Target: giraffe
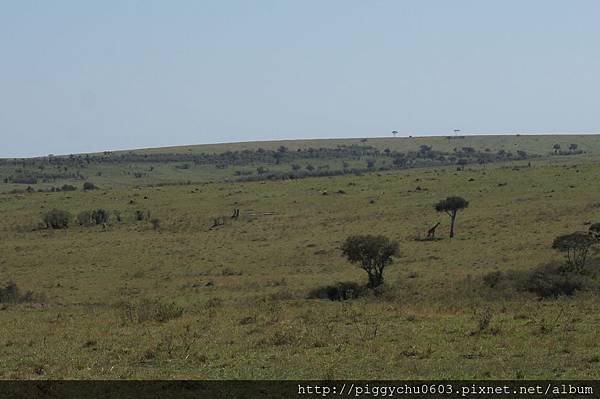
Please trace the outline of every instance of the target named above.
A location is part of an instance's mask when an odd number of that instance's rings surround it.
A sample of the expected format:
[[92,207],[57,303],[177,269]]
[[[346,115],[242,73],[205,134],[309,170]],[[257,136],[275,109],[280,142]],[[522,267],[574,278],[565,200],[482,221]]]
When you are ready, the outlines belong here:
[[427,234],[427,238],[435,238],[435,232],[436,228],[440,225],[440,222],[437,222],[434,226],[429,229]]

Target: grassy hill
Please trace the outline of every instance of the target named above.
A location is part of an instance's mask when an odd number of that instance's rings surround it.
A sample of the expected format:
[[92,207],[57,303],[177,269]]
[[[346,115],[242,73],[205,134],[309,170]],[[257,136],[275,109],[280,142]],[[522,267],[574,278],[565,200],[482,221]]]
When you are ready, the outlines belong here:
[[281,141],[222,144],[162,148],[24,159],[0,159],[0,192],[46,191],[61,189],[63,185],[79,187],[87,180],[103,188],[137,186],[255,180],[265,180],[325,176],[422,167],[451,167],[461,164],[473,164],[536,160],[559,161],[566,156],[578,155],[592,160],[600,151],[600,135],[564,135],[560,136],[465,136],[402,138],[351,139]]
[[570,144],[576,144],[587,152],[596,154],[600,152],[600,135],[591,134],[587,135],[492,135],[446,136],[402,137],[370,138],[337,139],[288,140],[244,142],[238,143],[212,144],[154,148],[136,150],[136,152],[149,153],[204,153],[233,151],[254,150],[261,148],[275,150],[282,145],[292,150],[311,148],[332,148],[342,145],[370,145],[382,151],[386,149],[401,151],[418,151],[421,145],[428,145],[443,151],[450,152],[456,147],[472,147],[483,152],[487,147],[495,152],[502,149],[509,151],[523,150],[533,154],[546,155],[553,152],[553,145],[558,144],[564,149],[568,149]]
[[[564,256],[551,248],[555,236],[588,228],[591,222],[600,222],[598,136],[483,136],[460,139],[434,138],[301,141],[198,146],[145,150],[141,153],[213,152],[263,148],[269,150],[364,145],[401,152],[419,151],[423,143],[442,153],[454,153],[454,148],[473,147],[478,152],[527,151],[529,158],[457,166],[455,162],[365,171],[322,177],[234,181],[236,166],[221,170],[209,165],[174,168],[188,161],[137,164],[92,162],[84,167],[67,166],[67,173],[83,173],[101,189],[81,191],[81,178],[36,183],[31,191],[7,193],[21,184],[5,183],[0,198],[0,288],[13,280],[21,291],[9,301],[9,290],[0,291],[0,378],[73,378],[77,379],[158,378],[220,379],[225,378],[368,378],[389,379],[418,378],[600,378],[598,290],[580,290],[573,295],[544,298],[518,287],[491,286],[483,277],[497,271],[527,272],[541,265],[564,263]],[[340,282],[365,283],[366,273],[341,257],[340,244],[351,234],[382,234],[400,243],[400,255],[386,271],[386,288],[347,302],[307,298],[313,290]],[[105,225],[84,226],[73,220],[67,229],[45,229],[41,218],[55,207],[76,216],[86,210],[106,209],[111,216]],[[470,201],[469,207],[458,214],[455,239],[448,239],[449,217],[434,210],[434,203],[450,195],[461,195]],[[575,142],[584,154],[550,155],[556,142],[564,149]],[[315,164],[364,163],[366,159],[341,158],[309,160]],[[591,280],[600,269],[598,255],[592,251],[587,267]],[[39,188],[73,183],[76,191],[36,192]],[[427,229],[439,220],[438,241],[422,241]],[[38,164],[0,166],[5,175],[20,167],[40,170]],[[127,174],[153,166],[155,172],[138,179]],[[375,158],[381,167],[392,157]],[[230,218],[235,208],[240,209],[240,218]]]

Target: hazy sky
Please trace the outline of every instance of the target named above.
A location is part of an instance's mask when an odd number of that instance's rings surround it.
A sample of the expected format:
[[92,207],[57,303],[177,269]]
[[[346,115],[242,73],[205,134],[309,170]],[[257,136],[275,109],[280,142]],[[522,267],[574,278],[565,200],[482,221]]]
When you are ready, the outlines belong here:
[[0,0],[0,156],[9,157],[184,144],[292,138],[389,136],[393,129],[404,135],[448,134],[455,127],[466,133],[598,132],[600,127],[600,2],[591,0],[401,1],[352,0],[162,1],[54,1]]

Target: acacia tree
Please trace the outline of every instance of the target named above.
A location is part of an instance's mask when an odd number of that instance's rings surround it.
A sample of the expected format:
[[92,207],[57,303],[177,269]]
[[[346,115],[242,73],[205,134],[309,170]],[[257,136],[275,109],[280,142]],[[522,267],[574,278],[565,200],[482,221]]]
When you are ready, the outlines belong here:
[[581,272],[585,267],[586,260],[591,246],[595,244],[596,240],[594,236],[585,232],[576,232],[574,233],[568,234],[556,237],[552,244],[552,248],[557,250],[566,254],[568,264],[570,271]]
[[450,234],[450,238],[454,238],[454,229],[457,212],[468,207],[469,202],[462,197],[452,196],[438,202],[435,206],[436,212],[445,212],[449,215],[451,219]]
[[341,247],[343,255],[352,263],[358,263],[361,268],[367,272],[369,281],[368,288],[375,288],[383,284],[383,273],[386,266],[392,263],[392,257],[399,255],[399,246],[397,242],[391,241],[386,236],[362,235],[349,236]]

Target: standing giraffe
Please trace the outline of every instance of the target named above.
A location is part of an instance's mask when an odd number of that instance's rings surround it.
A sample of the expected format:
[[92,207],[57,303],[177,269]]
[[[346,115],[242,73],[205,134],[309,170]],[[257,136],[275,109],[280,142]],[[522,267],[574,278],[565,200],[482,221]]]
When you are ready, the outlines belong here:
[[435,232],[436,228],[440,225],[440,222],[437,222],[434,226],[429,229],[427,234],[427,238],[435,238]]

